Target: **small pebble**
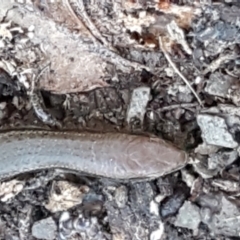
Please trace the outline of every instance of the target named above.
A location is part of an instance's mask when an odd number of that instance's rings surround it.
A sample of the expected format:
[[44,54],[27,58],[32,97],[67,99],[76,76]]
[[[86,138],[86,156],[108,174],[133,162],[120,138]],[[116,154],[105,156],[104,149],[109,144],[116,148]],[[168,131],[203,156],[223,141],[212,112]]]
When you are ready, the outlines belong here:
[[200,126],[202,133],[202,137],[205,142],[212,145],[224,147],[229,148],[234,148],[238,146],[238,144],[233,138],[233,137],[228,130],[228,127],[225,121],[225,119],[219,116],[207,114],[199,114],[197,117],[197,121],[199,126]]
[[178,227],[186,228],[192,230],[197,231],[199,225],[201,221],[200,208],[188,201],[185,201],[185,202],[181,208],[180,209],[178,214],[174,225]]
[[178,211],[179,209],[182,205],[187,197],[188,193],[188,188],[184,189],[181,187],[182,188],[177,188],[172,195],[163,200],[161,204],[160,205],[160,215],[163,217],[161,218],[166,218],[175,215]]
[[150,88],[148,87],[140,87],[135,89],[134,90],[132,94],[131,101],[130,103],[127,115],[127,121],[129,125],[130,123],[132,121],[130,120],[135,118],[139,120],[142,127],[144,118],[146,112],[146,108],[149,101],[151,97],[150,90]]
[[49,218],[43,219],[39,221],[34,223],[32,227],[32,233],[33,237],[34,237],[38,239],[48,240],[52,240],[56,238],[57,228],[55,221],[50,217]]
[[118,187],[115,192],[115,199],[116,203],[119,208],[124,208],[128,200],[128,195],[127,197],[128,192],[128,188],[127,190],[126,186],[122,185],[123,186]]

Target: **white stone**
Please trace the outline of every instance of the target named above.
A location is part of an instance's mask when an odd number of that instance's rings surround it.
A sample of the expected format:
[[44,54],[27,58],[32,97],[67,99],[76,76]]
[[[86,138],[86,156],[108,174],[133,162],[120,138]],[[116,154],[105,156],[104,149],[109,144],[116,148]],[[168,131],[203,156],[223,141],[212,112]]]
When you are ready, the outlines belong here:
[[199,126],[200,126],[202,133],[202,137],[205,142],[212,145],[230,148],[235,148],[239,145],[238,144],[233,138],[233,137],[228,130],[228,127],[224,118],[221,117],[216,115],[200,114],[197,117],[197,121]]
[[149,87],[141,87],[134,89],[134,90],[132,94],[127,115],[127,120],[128,124],[129,124],[132,118],[136,118],[140,120],[142,126],[146,111],[146,107],[149,101],[151,96]]

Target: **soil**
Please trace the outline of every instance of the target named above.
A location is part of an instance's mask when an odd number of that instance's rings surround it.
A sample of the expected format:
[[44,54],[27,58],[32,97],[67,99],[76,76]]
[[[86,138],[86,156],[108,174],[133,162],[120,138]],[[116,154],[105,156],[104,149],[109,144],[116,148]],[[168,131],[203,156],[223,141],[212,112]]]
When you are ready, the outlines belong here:
[[[240,3],[236,0],[204,0],[160,0],[125,1],[97,0],[66,0],[60,1],[38,0],[9,1],[0,0],[0,124],[1,130],[38,128],[54,130],[58,128],[77,131],[86,130],[137,133],[148,133],[164,139],[188,153],[190,157],[190,163],[180,170],[151,181],[124,183],[114,180],[84,176],[65,170],[57,169],[32,172],[1,182],[0,189],[0,239],[12,240],[37,239],[131,240],[210,239],[229,240],[239,239],[240,213],[239,203],[240,181],[239,147],[240,117],[239,111],[240,101],[239,81],[240,73],[239,45],[240,41]],[[55,120],[51,122],[42,117],[48,114]]]

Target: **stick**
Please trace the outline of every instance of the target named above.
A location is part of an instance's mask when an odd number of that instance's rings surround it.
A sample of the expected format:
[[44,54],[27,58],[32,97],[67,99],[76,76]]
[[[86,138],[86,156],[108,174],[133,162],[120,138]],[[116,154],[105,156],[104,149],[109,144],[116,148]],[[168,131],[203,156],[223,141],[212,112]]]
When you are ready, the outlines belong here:
[[161,48],[163,52],[165,57],[174,70],[182,79],[192,92],[198,101],[201,106],[203,106],[201,99],[199,97],[188,81],[182,74],[178,69],[174,63],[172,61],[169,55],[166,50],[165,51],[164,45],[162,41],[162,39],[159,35],[159,45]]

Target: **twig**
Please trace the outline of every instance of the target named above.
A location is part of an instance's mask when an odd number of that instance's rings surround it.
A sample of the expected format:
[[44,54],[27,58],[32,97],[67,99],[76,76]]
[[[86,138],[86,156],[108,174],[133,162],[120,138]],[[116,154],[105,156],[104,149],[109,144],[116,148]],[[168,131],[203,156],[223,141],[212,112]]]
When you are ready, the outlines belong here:
[[64,0],[64,2],[71,14],[78,23],[81,23],[78,25],[82,25],[82,24],[86,27],[90,34],[94,42],[98,42],[103,43],[104,46],[108,47],[112,50],[116,51],[106,40],[101,34],[89,17],[85,9],[85,8],[84,4],[82,0],[77,0],[76,2],[79,9],[80,19],[79,18],[75,13],[70,3],[69,4],[69,0]]
[[[63,2],[68,9],[73,18],[75,19],[80,26],[83,24],[85,25],[77,16],[71,6],[69,2],[69,0],[63,0]],[[85,26],[89,32],[93,41],[95,42],[97,41],[96,39],[87,27],[88,26]]]
[[[90,22],[91,22],[91,21],[88,16],[84,7],[82,0],[78,0],[78,8],[79,6],[81,12],[80,14],[82,18],[83,19],[79,19],[72,8],[72,7],[69,2],[69,0],[63,0],[63,1],[65,5],[69,10],[71,14],[74,18],[81,26],[83,23],[88,30],[90,34],[93,44],[87,44],[85,43],[86,50],[95,54],[96,54],[106,61],[116,65],[124,72],[127,70],[128,72],[130,68],[138,69],[136,70],[142,71],[142,69],[144,69],[151,72],[150,68],[140,63],[131,61],[119,55],[117,50],[112,46],[108,46],[110,45],[108,43],[104,45],[99,41],[98,40],[91,31],[94,28],[89,26],[94,26],[95,30],[97,28],[91,23],[90,25],[85,22]],[[86,21],[86,16],[88,20]]]
[[238,76],[234,74],[227,69],[224,69],[226,73],[230,76],[234,78],[238,78]]
[[238,216],[240,215],[229,218],[224,219],[224,221],[228,222],[231,221],[235,221],[240,220],[240,216]]
[[182,74],[178,69],[171,59],[169,55],[165,49],[164,44],[163,44],[161,36],[159,36],[159,45],[161,48],[167,60],[174,70],[182,79],[192,92],[198,101],[201,106],[203,106],[201,99],[199,97],[188,81]]
[[160,110],[160,112],[168,111],[178,108],[189,108],[198,106],[198,104],[196,103],[185,103],[181,104],[176,104],[168,106],[162,107]]
[[[69,2],[69,0],[63,0],[63,2],[68,9],[73,18],[77,21],[77,23],[81,26],[83,23],[77,16],[73,10]],[[85,26],[89,32],[93,41],[95,42],[97,41],[96,39],[87,27]]]
[[50,63],[49,63],[44,67],[43,67],[37,75],[33,77],[31,89],[30,95],[31,93],[32,95],[35,90],[35,84],[38,84],[39,79],[46,70],[49,69]]
[[82,20],[90,31],[94,37],[95,37],[99,40],[107,47],[113,48],[110,45],[102,35],[97,28],[93,23],[87,13],[84,5],[83,0],[78,0],[76,1],[78,8],[79,6],[80,12],[81,13],[79,13],[82,18]]
[[44,101],[40,91],[39,92],[37,88],[36,90],[35,84],[38,84],[39,79],[46,70],[47,69],[49,68],[50,64],[49,62],[45,67],[43,67],[37,75],[33,77],[32,82],[30,94],[30,101],[36,115],[42,122],[51,126],[55,126],[61,128],[61,123],[55,119],[52,115],[47,113],[44,109],[45,109]]
[[79,9],[80,9],[80,13],[81,18],[79,19],[72,8],[71,3],[70,5],[69,0],[64,0],[64,4],[69,10],[71,14],[74,18],[81,26],[83,23],[88,30],[95,45],[90,45],[87,51],[91,51],[100,55],[100,57],[111,63],[122,66],[121,70],[125,71],[124,69],[132,67],[133,68],[142,71],[140,70],[145,69],[150,72],[150,69],[142,64],[137,62],[133,62],[124,58],[119,55],[117,50],[104,39],[101,34],[92,22],[88,15],[86,11],[83,3],[82,0],[77,0],[77,4]]
[[141,71],[144,69],[150,72],[151,70],[149,67],[137,62],[132,61],[125,58],[121,56],[102,45],[98,44],[99,45],[88,45],[88,51],[99,55],[102,59],[115,65],[123,71],[129,70],[131,68]]
[[237,58],[237,55],[232,53],[227,53],[229,54],[220,55],[219,58],[216,59],[211,62],[208,66],[203,72],[203,75],[206,75],[207,73],[216,71],[223,62],[229,61]]
[[192,50],[189,46],[185,38],[185,36],[183,30],[179,27],[175,21],[171,21],[167,26],[167,28],[168,32],[172,39],[178,42],[183,48],[187,54],[192,55]]

